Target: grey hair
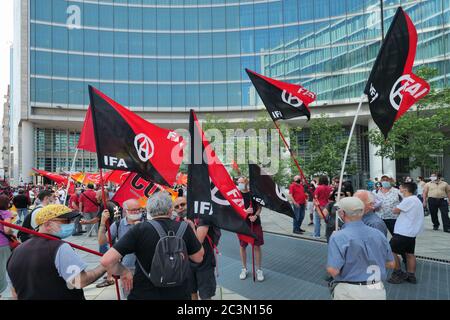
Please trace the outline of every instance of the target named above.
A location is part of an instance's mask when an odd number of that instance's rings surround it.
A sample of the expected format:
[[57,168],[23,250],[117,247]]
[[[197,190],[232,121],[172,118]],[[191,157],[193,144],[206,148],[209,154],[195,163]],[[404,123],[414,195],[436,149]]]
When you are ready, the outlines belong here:
[[345,214],[348,216],[356,217],[357,216],[362,216],[364,213],[364,209],[358,209],[356,210],[345,210]]
[[373,203],[374,204],[376,199],[375,198],[374,194],[371,192],[367,190],[361,189],[360,189],[356,191],[355,194],[358,193],[362,193],[366,194],[368,199],[369,203]]
[[147,215],[151,217],[163,216],[171,214],[172,206],[172,198],[166,191],[161,191],[154,194],[149,197],[146,205]]

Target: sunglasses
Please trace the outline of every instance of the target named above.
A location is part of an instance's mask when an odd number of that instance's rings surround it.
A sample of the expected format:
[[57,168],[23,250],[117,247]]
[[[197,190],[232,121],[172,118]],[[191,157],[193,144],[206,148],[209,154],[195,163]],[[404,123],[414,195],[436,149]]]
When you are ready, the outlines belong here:
[[173,207],[176,209],[178,209],[186,206],[186,203],[181,203],[176,205]]

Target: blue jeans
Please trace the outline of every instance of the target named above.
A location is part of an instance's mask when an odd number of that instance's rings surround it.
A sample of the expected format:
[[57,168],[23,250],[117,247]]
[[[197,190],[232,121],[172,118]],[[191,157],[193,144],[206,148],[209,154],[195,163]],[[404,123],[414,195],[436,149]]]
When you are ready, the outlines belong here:
[[321,218],[320,213],[318,213],[315,209],[314,214],[314,233],[314,237],[320,237],[321,222]]
[[28,213],[28,209],[26,208],[17,208],[17,211],[18,219],[23,222],[25,217]]
[[303,204],[301,205],[298,206],[300,207],[293,206],[294,211],[293,224],[293,231],[300,231],[301,226],[305,215],[305,205]]

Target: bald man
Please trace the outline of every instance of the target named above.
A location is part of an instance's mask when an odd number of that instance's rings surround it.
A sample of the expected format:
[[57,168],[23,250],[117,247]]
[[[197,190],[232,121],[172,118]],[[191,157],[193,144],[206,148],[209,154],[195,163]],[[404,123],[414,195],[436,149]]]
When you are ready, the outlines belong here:
[[[144,211],[139,202],[134,199],[129,199],[123,203],[123,211],[124,217],[119,221],[117,221],[110,226],[110,231],[113,244],[121,238],[135,225],[144,220]],[[98,241],[100,246],[102,246],[109,243],[107,236],[106,223],[110,216],[110,212],[104,209],[101,219],[98,235]],[[134,254],[130,254],[123,257],[122,264],[134,273],[136,258]],[[97,286],[100,288],[114,283],[110,277]],[[127,296],[128,292],[123,291],[123,296]]]
[[382,219],[374,212],[375,204],[376,199],[373,193],[366,190],[358,190],[353,196],[360,199],[364,204],[364,214],[362,218],[363,223],[367,225],[380,231],[387,237],[387,229],[386,225]]
[[173,203],[173,218],[177,220],[177,221],[181,221],[186,217],[187,213],[187,198],[182,196],[175,199],[175,200]]

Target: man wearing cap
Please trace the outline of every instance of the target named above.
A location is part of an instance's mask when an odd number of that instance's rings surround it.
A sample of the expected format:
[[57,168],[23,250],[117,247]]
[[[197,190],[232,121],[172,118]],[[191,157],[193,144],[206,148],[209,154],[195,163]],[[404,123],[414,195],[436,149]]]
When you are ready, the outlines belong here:
[[92,270],[86,271],[87,266],[69,245],[60,240],[71,236],[74,228],[73,219],[80,215],[64,205],[49,205],[36,212],[35,221],[39,228],[39,232],[59,238],[59,240],[50,240],[35,236],[15,249],[8,262],[7,270],[12,283],[13,291],[19,300],[84,300],[83,288],[99,279],[106,271],[101,265]]
[[330,283],[333,289],[332,294],[334,300],[386,300],[386,292],[382,281],[386,280],[386,268],[394,268],[395,264],[393,255],[389,244],[385,236],[378,230],[364,224],[361,220],[364,213],[364,203],[359,199],[355,197],[348,197],[341,200],[337,203],[338,208],[337,212],[345,223],[342,229],[334,233],[330,238],[328,246],[328,251],[327,272],[335,279]]

